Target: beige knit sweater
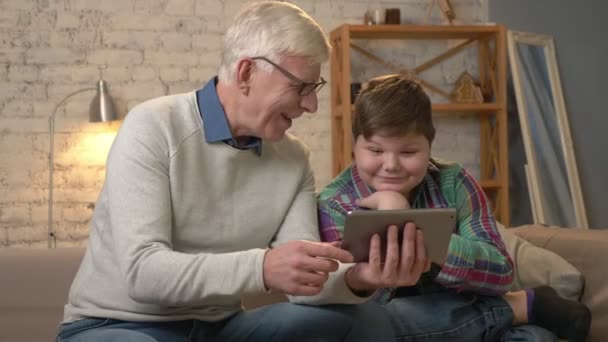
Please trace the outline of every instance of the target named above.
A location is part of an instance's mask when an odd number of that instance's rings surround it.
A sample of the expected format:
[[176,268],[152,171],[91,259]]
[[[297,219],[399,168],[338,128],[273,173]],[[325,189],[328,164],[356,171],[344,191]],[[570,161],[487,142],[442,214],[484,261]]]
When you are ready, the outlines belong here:
[[[263,259],[266,247],[297,239],[319,241],[313,176],[308,159],[308,152],[301,142],[289,135],[277,143],[264,141],[261,157],[250,150],[239,150],[222,143],[206,143],[194,93],[183,94],[158,98],[139,105],[129,113],[112,147],[107,163],[106,179],[94,212],[87,252],[71,288],[63,322],[70,322],[86,317],[100,317],[134,321],[170,321],[190,318],[211,321],[223,319],[239,311],[241,295],[264,292],[263,275]],[[344,273],[349,265],[343,265],[332,276],[319,296],[290,298],[295,302],[313,304],[338,303],[358,303],[367,299],[355,296],[344,283]]]

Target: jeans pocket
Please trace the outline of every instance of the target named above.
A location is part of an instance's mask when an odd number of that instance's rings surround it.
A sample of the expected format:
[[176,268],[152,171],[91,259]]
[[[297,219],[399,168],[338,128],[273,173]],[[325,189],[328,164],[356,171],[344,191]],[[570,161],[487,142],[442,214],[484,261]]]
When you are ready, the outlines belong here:
[[100,318],[86,318],[71,323],[63,324],[60,326],[56,342],[60,342],[81,332],[92,329],[101,327],[110,324],[112,321],[112,319]]

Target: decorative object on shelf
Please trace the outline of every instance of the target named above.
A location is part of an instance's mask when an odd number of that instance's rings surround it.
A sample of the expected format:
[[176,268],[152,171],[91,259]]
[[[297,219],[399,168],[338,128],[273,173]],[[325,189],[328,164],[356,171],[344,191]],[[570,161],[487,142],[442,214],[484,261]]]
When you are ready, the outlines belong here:
[[55,118],[57,111],[63,103],[75,95],[92,90],[98,90],[90,106],[89,113],[89,122],[107,122],[120,119],[116,112],[114,104],[110,96],[107,91],[104,80],[99,80],[96,87],[86,88],[73,92],[64,97],[56,106],[49,117],[49,137],[50,141],[49,152],[49,179],[48,202],[48,248],[52,248],[56,247],[56,238],[53,225],[53,207],[54,167],[54,146],[55,124]]
[[364,16],[363,21],[364,25],[373,25],[372,13],[368,10],[364,13]]
[[[369,59],[382,65],[389,69],[392,73],[407,74],[416,78],[419,83],[427,90],[440,95],[449,100],[453,99],[450,93],[416,76],[424,71],[429,69],[451,57],[462,51],[475,42],[475,39],[466,39],[455,46],[451,47],[444,52],[421,64],[413,68],[409,69],[388,61],[364,48],[350,41],[350,47],[354,50],[360,53]],[[485,67],[491,70],[495,69],[489,62]],[[493,86],[489,83],[488,81],[488,86]]]
[[440,10],[445,21],[447,21],[450,25],[454,25],[455,15],[452,7],[449,0],[429,0],[429,4],[427,8],[427,12],[424,21],[425,24],[429,22],[430,17],[435,6],[437,4]]
[[588,223],[573,146],[561,84],[553,40],[551,36],[522,32],[509,31],[507,36],[510,64],[527,165],[525,165],[529,194],[534,222],[556,226],[588,228]]
[[384,24],[383,15],[382,11],[379,7],[375,9],[369,10],[364,14],[364,24],[369,25],[379,25]]
[[394,25],[398,25],[401,23],[400,20],[400,9],[398,8],[390,8],[386,9],[385,23],[387,24]]
[[469,73],[465,71],[460,75],[455,83],[454,88],[451,94],[452,101],[459,103],[477,103],[479,104],[484,102],[484,98],[482,94],[481,89],[477,83],[474,79]]
[[484,102],[489,102],[493,101],[494,97],[493,89],[491,84],[489,83],[487,83],[483,85],[479,85],[482,96],[483,96]]

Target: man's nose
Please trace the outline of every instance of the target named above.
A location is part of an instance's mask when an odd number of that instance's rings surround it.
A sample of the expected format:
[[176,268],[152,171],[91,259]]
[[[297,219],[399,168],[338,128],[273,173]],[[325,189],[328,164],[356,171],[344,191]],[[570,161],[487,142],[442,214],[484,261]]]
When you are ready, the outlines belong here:
[[317,93],[314,91],[309,94],[304,96],[301,96],[301,101],[300,105],[306,112],[310,113],[314,113],[316,112],[318,108],[318,104]]

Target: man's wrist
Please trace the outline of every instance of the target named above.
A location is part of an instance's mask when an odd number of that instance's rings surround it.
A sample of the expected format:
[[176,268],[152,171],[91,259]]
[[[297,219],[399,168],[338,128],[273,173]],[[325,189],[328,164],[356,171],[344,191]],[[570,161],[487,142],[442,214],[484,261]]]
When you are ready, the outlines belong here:
[[262,265],[262,280],[265,292],[268,293],[269,293],[273,290],[268,286],[267,282],[266,265],[266,259],[270,250],[270,248],[266,248],[264,251],[264,253]]

